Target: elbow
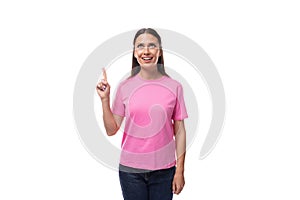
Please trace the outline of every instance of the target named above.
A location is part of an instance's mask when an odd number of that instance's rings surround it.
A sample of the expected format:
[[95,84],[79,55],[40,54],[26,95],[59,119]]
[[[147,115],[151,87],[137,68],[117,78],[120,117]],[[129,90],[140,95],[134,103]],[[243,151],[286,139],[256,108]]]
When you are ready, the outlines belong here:
[[107,136],[112,136],[116,134],[116,132],[106,132],[107,134]]
[[106,130],[107,136],[112,136],[116,134],[118,132],[119,128],[120,127],[117,127],[113,130]]

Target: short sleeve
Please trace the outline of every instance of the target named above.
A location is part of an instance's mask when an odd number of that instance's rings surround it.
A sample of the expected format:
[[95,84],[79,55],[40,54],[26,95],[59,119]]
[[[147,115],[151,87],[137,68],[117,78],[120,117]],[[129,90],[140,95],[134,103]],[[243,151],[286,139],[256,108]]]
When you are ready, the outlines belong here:
[[183,91],[183,89],[181,85],[180,84],[177,88],[177,93],[175,106],[173,112],[172,119],[175,120],[182,120],[188,117],[188,115],[186,109],[184,98]]
[[119,87],[117,89],[116,94],[113,101],[112,108],[112,113],[123,117],[125,116],[125,106],[123,102],[122,92],[121,89],[121,85],[119,85]]

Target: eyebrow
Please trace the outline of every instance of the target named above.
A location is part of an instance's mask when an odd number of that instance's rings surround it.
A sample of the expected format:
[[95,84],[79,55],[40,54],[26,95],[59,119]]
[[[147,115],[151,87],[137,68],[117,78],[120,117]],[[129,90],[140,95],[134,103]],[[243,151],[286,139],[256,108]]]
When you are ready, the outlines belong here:
[[[152,42],[147,45],[153,45],[157,46],[158,44]],[[138,43],[137,46],[142,45],[146,45],[143,43]]]

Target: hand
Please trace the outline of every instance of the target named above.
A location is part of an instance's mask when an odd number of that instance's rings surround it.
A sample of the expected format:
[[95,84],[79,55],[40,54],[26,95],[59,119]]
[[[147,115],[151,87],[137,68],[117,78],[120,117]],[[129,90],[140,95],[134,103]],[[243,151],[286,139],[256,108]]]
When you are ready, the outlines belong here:
[[98,94],[101,99],[102,100],[109,99],[110,91],[110,86],[107,81],[106,69],[105,71],[104,67],[102,71],[103,75],[103,79],[101,79],[101,81],[97,84],[96,89]]
[[182,190],[185,184],[184,175],[185,174],[178,172],[180,173],[176,172],[173,179],[172,187],[173,193],[178,195]]

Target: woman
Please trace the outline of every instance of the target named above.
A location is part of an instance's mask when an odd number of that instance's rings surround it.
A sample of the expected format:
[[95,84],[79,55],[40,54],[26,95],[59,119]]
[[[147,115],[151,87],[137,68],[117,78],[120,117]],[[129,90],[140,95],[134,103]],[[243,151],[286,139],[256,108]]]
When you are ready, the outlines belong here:
[[188,117],[184,101],[182,87],[180,83],[170,78],[166,73],[164,67],[163,53],[160,36],[156,31],[150,28],[138,30],[135,36],[133,43],[134,47],[133,51],[131,76],[120,83],[117,89],[116,96],[110,109],[110,85],[108,84],[105,70],[103,70],[104,79],[97,84],[97,92],[101,99],[103,110],[103,118],[106,131],[109,136],[116,134],[120,127],[124,117],[126,118],[122,142],[122,149],[120,158],[119,175],[123,196],[125,200],[167,200],[172,199],[173,194],[179,194],[182,190],[185,183],[184,178],[184,166],[186,142],[186,134],[183,120]]

